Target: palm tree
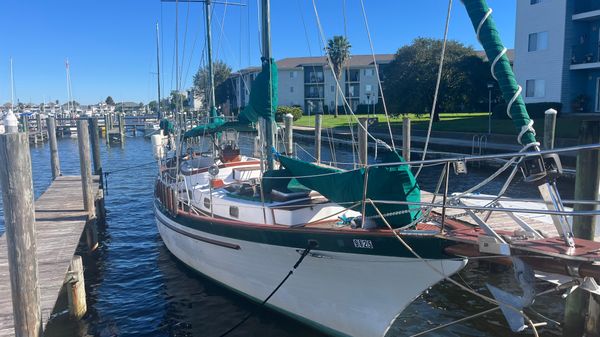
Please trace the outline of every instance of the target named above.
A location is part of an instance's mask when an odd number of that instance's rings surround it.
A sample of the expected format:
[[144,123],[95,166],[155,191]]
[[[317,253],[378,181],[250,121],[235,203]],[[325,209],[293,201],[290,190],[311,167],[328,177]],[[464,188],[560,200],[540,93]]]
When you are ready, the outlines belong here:
[[[350,50],[351,46],[348,40],[343,36],[337,35],[328,40],[327,46],[325,49],[328,56],[332,64],[333,70],[336,77],[340,80],[342,72],[344,65],[350,57]],[[338,91],[336,87],[335,102],[335,117],[339,116],[338,115]]]

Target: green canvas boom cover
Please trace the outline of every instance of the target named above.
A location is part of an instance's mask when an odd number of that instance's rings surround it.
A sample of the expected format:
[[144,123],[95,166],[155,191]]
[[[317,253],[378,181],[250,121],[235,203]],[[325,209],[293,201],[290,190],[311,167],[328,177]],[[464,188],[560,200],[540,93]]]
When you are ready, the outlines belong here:
[[278,75],[277,66],[274,59],[268,59],[262,58],[262,69],[252,83],[250,95],[249,103],[239,115],[238,119],[240,123],[256,123],[259,117],[274,120],[274,114],[277,109],[278,99],[277,91],[278,85]]
[[[364,188],[365,168],[348,171],[321,166],[280,155],[278,159],[289,175],[294,177],[302,185],[313,190],[317,191],[330,200],[348,207],[356,203],[360,204],[353,209],[361,212]],[[409,165],[398,165],[382,167],[373,166],[369,168],[366,197],[371,200],[404,201],[415,203],[420,203],[420,190],[415,178],[411,172]],[[385,215],[385,219],[395,228],[407,225],[420,216],[420,205],[375,204],[381,213]],[[384,162],[404,162],[403,158],[395,152],[390,152]],[[367,202],[365,216],[377,215],[376,210]],[[386,215],[386,214],[399,211],[403,213],[395,215]],[[384,225],[382,219],[376,218],[379,224]]]

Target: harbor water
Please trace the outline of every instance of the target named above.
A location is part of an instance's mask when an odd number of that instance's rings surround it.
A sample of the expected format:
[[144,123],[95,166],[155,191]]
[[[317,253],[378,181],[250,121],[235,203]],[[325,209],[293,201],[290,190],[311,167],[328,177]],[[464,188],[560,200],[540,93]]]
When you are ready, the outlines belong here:
[[[100,234],[100,247],[90,256],[85,256],[85,279],[88,296],[88,313],[82,321],[70,320],[64,303],[59,302],[47,330],[46,336],[202,336],[211,337],[220,335],[257,307],[254,303],[220,286],[187,268],[168,252],[158,233],[152,210],[154,178],[158,167],[153,161],[150,141],[139,137],[128,137],[123,148],[101,146],[104,171],[114,172],[108,175],[106,196],[107,226]],[[400,315],[387,336],[408,336],[489,309],[491,305],[447,282],[441,282],[419,297]],[[270,310],[261,310],[229,336],[275,336],[280,337],[325,336],[319,332],[294,320]],[[520,293],[511,271],[482,263],[471,262],[468,267],[453,278],[477,291],[487,294],[486,282],[509,289],[516,294]],[[454,325],[427,336],[513,336],[500,312],[496,311],[488,315]],[[51,182],[50,162],[48,145],[31,146],[35,196],[39,196]],[[62,173],[66,175],[78,175],[79,169],[76,139],[65,138],[58,141]],[[532,309],[558,322],[562,319],[563,301],[557,294],[537,299]],[[469,174],[463,177],[451,174],[450,191],[465,190],[487,177],[491,171],[469,168]],[[438,166],[424,169],[418,179],[423,190],[434,191],[442,168]],[[538,198],[532,186],[517,184],[508,190],[509,196]],[[482,193],[497,193],[505,180],[499,179],[481,189]],[[335,155],[338,162],[352,162],[352,154],[347,150],[338,150]],[[573,182],[558,182],[564,198],[571,198]],[[560,328],[551,324],[541,330],[541,335],[548,336],[560,335]],[[332,157],[325,145],[322,153],[325,161]],[[0,232],[3,231],[2,205],[0,199]],[[308,153],[312,152],[310,144],[302,144]],[[548,289],[548,285],[538,284],[540,290]],[[301,158],[308,159],[306,154],[299,150]],[[282,279],[289,270],[281,270]],[[541,320],[532,314],[535,322]],[[410,285],[397,284],[399,288]]]

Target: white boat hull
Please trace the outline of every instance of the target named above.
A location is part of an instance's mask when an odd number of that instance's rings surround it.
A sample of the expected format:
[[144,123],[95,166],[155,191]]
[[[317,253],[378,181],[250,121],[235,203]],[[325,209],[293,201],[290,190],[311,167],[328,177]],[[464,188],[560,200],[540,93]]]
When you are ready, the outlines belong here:
[[[414,258],[343,253],[313,250],[290,278],[268,302],[270,307],[331,334],[353,336],[383,336],[396,317],[417,297],[425,290],[444,278],[425,263]],[[155,208],[158,230],[168,249],[180,260],[193,269],[257,301],[262,301],[269,295],[298,260],[304,247],[291,248],[229,238],[199,231],[179,224],[161,213],[159,209]],[[442,260],[428,260],[432,265],[447,275],[452,275],[465,266],[466,260],[446,259]],[[235,249],[214,243],[220,242],[239,247]]]

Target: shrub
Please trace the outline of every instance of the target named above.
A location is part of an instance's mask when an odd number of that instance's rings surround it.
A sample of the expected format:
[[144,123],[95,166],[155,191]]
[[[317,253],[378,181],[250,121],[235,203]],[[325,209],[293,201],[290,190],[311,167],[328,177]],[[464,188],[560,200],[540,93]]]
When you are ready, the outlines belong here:
[[283,122],[283,116],[288,113],[292,115],[293,116],[293,120],[295,121],[299,119],[303,116],[303,113],[301,107],[297,106],[278,106],[276,113],[275,118],[277,122]]
[[[529,114],[530,118],[537,119],[544,118],[545,111],[551,108],[557,110],[559,117],[562,109],[562,103],[556,102],[541,102],[539,103],[530,103],[525,105]],[[506,112],[507,107],[507,103],[500,103],[493,108],[493,112],[492,119],[510,119]]]

